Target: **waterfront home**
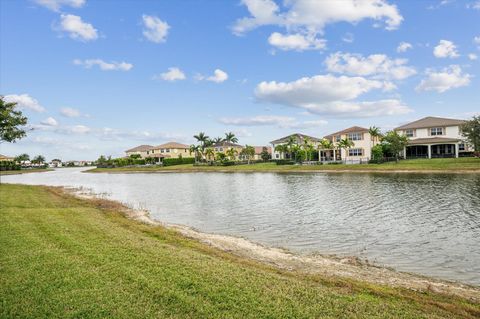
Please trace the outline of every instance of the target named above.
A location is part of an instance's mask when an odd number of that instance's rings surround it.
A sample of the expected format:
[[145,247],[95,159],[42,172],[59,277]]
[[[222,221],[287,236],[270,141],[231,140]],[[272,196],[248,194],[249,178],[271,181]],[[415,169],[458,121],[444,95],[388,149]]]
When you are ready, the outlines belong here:
[[234,149],[235,151],[235,160],[237,160],[240,158],[240,154],[244,147],[244,146],[235,143],[224,141],[223,142],[215,143],[212,147],[216,155],[218,153],[223,153],[227,155],[227,151],[231,150],[229,149]]
[[[270,142],[272,145],[272,159],[288,159],[288,154],[284,152],[279,152],[274,149],[279,145],[283,145],[287,144],[291,141],[299,145],[303,145],[307,139],[313,145],[316,150],[321,140],[321,139],[303,134],[297,133],[293,134],[289,135],[276,140]],[[314,152],[314,158],[311,160],[317,160],[316,155],[318,155],[317,152]]]
[[11,157],[0,154],[0,161],[13,161],[14,159],[15,158]]
[[156,160],[160,160],[163,158],[177,158],[181,157],[184,158],[189,157],[193,157],[193,154],[191,154],[188,145],[175,142],[169,142],[156,146],[152,146],[146,150],[146,154],[145,157],[152,157],[158,159]]
[[266,150],[270,157],[271,159],[272,153],[272,148],[268,146],[254,146],[255,152],[255,154],[253,158],[255,160],[263,160],[261,156],[264,149],[266,149]]
[[[371,148],[373,147],[374,141],[372,141],[369,129],[357,126],[353,126],[348,128],[328,135],[324,137],[335,145],[335,147],[329,150],[320,150],[320,161],[343,161],[353,163],[367,162],[371,157]],[[353,142],[353,146],[349,148],[338,148],[337,144],[344,139],[346,139]]]
[[395,131],[408,137],[409,141],[401,155],[405,158],[432,158],[455,157],[464,156],[471,153],[474,150],[466,143],[464,138],[461,134],[460,127],[465,122],[464,120],[434,117],[426,117],[395,128]]
[[147,157],[147,151],[151,149],[154,146],[148,145],[140,145],[125,151],[127,157],[130,157],[131,155],[135,155],[137,154],[141,156],[141,158],[143,158]]
[[49,167],[52,168],[62,167],[62,162],[58,160],[53,160],[49,163]]

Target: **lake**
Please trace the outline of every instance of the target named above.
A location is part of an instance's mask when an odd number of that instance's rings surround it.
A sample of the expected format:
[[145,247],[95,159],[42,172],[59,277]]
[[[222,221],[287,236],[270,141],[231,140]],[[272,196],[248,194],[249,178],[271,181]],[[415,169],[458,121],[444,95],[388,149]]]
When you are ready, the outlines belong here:
[[153,218],[163,222],[187,225],[202,231],[243,237],[269,246],[282,247],[301,254],[315,253],[358,256],[380,265],[390,266],[398,270],[417,273],[439,278],[454,280],[480,286],[480,174],[450,174],[312,173],[186,173],[132,174],[94,174],[82,173],[85,168],[64,168],[50,172],[3,176],[0,182],[62,186],[85,187],[108,198],[120,201],[134,207],[149,210]]

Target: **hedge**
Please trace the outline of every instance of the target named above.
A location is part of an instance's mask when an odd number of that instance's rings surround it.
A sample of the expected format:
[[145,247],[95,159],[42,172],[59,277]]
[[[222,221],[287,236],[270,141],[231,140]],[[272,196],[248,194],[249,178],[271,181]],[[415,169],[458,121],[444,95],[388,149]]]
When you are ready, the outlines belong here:
[[278,159],[280,160],[275,160],[276,165],[294,165],[295,163],[296,162],[288,159]]
[[21,168],[21,166],[15,162],[13,161],[0,161],[0,169],[1,171],[16,170],[20,170]]
[[162,160],[164,166],[169,166],[187,164],[194,164],[196,159],[188,157],[186,158],[164,158],[163,161]]

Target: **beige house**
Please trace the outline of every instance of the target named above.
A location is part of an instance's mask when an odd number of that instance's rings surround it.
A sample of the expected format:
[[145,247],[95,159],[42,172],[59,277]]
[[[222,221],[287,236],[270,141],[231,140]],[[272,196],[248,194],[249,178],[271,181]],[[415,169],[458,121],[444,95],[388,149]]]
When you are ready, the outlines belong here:
[[147,157],[147,151],[153,147],[150,145],[140,145],[138,146],[133,148],[125,151],[127,157],[129,157],[132,155],[138,154],[139,155],[143,158]]
[[218,153],[224,153],[225,155],[228,150],[233,148],[236,152],[235,160],[240,158],[240,154],[244,147],[244,146],[237,144],[229,142],[224,141],[224,142],[217,143],[212,146],[213,149],[216,155]]
[[326,139],[335,144],[335,145],[343,139],[347,139],[353,142],[354,146],[348,149],[340,149],[337,147],[331,150],[320,150],[320,161],[338,161],[340,160],[353,163],[367,161],[371,158],[371,149],[374,143],[369,133],[369,129],[357,126],[354,126],[331,134],[324,137]]
[[419,120],[395,128],[395,131],[408,137],[409,143],[402,153],[403,158],[433,158],[458,157],[469,153],[474,150],[465,142],[465,138],[461,134],[460,125],[464,123],[464,120],[435,117],[426,117]]
[[184,158],[189,157],[193,157],[194,155],[190,153],[189,147],[188,145],[175,142],[170,142],[156,146],[150,147],[146,152],[146,157],[163,158],[177,158],[181,157]]
[[270,142],[272,145],[272,159],[287,159],[288,155],[283,152],[279,152],[275,150],[276,146],[286,144],[292,139],[294,140],[296,144],[301,145],[303,145],[306,139],[308,139],[315,149],[317,149],[321,139],[314,137],[298,133],[295,133]]
[[266,148],[267,151],[271,158],[272,154],[272,148],[268,146],[254,146],[255,152],[255,156],[254,154],[253,160],[262,160],[261,154],[262,154],[264,148]]
[[0,161],[12,161],[15,159],[12,157],[10,157],[0,154]]

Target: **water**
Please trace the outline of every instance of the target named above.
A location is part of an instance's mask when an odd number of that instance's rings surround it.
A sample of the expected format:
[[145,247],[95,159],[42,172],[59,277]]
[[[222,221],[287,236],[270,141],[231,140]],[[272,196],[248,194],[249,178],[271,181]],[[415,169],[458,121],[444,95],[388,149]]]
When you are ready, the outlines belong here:
[[52,172],[5,176],[1,177],[1,182],[84,187],[135,207],[149,209],[152,217],[164,222],[188,225],[203,231],[244,237],[271,246],[283,247],[299,253],[319,252],[324,254],[353,255],[403,271],[413,272],[439,278],[454,280],[480,286],[480,174],[349,174],[329,173],[295,174],[260,173],[176,173],[154,174],[92,174],[82,173],[82,169],[57,169]]

